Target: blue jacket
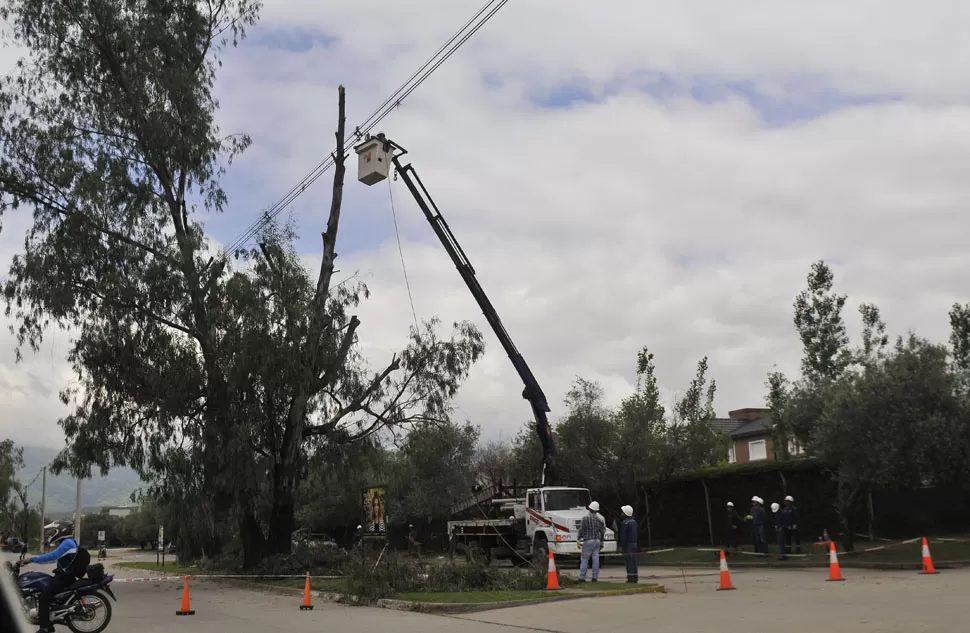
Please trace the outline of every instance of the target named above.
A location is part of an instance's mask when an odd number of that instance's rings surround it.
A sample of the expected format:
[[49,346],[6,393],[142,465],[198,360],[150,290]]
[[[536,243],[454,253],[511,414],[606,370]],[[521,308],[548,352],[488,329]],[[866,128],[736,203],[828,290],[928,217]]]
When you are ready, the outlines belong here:
[[56,561],[56,570],[63,572],[70,573],[73,571],[72,567],[78,555],[79,547],[75,540],[71,538],[66,538],[60,542],[55,550],[48,553],[31,557],[31,562],[42,564],[48,563]]
[[638,540],[638,529],[636,520],[631,517],[626,517],[622,522],[620,527],[619,544],[623,547],[636,549]]

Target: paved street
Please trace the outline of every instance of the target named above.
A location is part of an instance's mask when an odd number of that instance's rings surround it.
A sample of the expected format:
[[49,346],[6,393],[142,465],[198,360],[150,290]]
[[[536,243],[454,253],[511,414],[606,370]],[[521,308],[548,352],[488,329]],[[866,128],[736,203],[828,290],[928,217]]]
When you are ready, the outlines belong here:
[[[674,568],[642,568],[643,577],[653,575],[666,586],[669,594],[587,599],[450,617],[333,605],[317,601],[313,612],[299,612],[299,597],[236,588],[200,580],[192,585],[192,603],[196,616],[176,617],[182,585],[175,583],[118,583],[113,587],[119,599],[110,631],[147,633],[192,632],[263,633],[270,631],[357,633],[361,631],[495,633],[511,633],[531,630],[561,633],[611,633],[646,630],[652,633],[749,633],[753,630],[771,630],[786,622],[785,628],[802,633],[924,633],[963,630],[967,596],[970,591],[970,570],[948,570],[937,576],[922,576],[914,572],[844,570],[848,582],[826,583],[827,572],[821,569],[780,571],[740,570],[731,572],[737,591],[717,592],[718,573],[693,569],[684,574]],[[606,568],[603,578],[623,573],[619,568]]]

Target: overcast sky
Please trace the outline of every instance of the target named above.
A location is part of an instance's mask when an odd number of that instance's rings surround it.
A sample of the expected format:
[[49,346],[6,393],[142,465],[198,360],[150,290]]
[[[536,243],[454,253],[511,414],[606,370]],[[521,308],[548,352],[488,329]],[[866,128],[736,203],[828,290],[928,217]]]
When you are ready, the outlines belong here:
[[[666,399],[685,389],[698,359],[708,354],[721,416],[731,409],[763,405],[765,375],[775,366],[793,375],[801,355],[790,308],[812,262],[824,258],[835,268],[838,289],[849,294],[846,319],[857,334],[859,302],[876,301],[894,335],[912,329],[931,338],[946,339],[948,306],[967,297],[970,166],[970,2],[823,1],[791,2],[513,0],[383,123],[382,130],[404,147],[467,252],[511,335],[539,378],[556,415],[575,375],[599,381],[613,403],[632,390],[636,352],[643,344],[653,349]],[[223,181],[231,203],[223,217],[206,219],[212,237],[227,244],[333,149],[337,84],[347,86],[349,125],[364,119],[485,1],[271,0],[246,42],[226,56],[218,85],[222,131],[250,133],[254,145]],[[412,318],[394,230],[387,182],[367,188],[350,169],[338,248],[341,275],[359,271],[374,294],[359,311],[361,343],[375,368],[404,344]],[[28,444],[61,445],[59,391],[72,379],[64,359],[70,335],[53,331],[42,351],[15,365],[12,337],[0,332],[0,434]],[[401,181],[392,190],[417,317],[486,322]],[[457,415],[480,424],[488,437],[511,436],[531,414],[514,370],[489,331],[487,353],[458,397]],[[329,204],[330,173],[289,207],[302,233],[301,251],[315,259]],[[21,247],[28,219],[22,214],[3,217],[0,252],[3,268]],[[15,54],[0,47],[0,65],[8,69]]]

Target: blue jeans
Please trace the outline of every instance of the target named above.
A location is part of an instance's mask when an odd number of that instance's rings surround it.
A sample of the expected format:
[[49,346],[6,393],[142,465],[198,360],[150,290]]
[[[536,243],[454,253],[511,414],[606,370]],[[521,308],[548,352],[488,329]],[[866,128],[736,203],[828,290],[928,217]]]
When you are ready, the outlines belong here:
[[585,581],[589,560],[592,556],[592,579],[597,580],[599,575],[600,559],[601,541],[597,539],[590,539],[583,542],[581,553],[581,561],[579,575],[580,581]]
[[624,554],[628,579],[638,579],[638,573],[637,544],[631,544],[629,545],[624,545]]

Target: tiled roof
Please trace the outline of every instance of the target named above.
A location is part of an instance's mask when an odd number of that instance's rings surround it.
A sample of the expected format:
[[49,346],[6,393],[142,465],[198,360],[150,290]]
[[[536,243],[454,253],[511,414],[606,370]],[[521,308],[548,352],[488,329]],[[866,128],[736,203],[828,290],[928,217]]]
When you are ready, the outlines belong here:
[[718,431],[727,434],[731,434],[740,427],[746,424],[744,421],[737,420],[729,418],[714,418],[710,423],[713,428]]
[[748,422],[733,430],[730,434],[732,438],[740,438],[766,434],[770,433],[771,427],[771,422],[770,415]]

